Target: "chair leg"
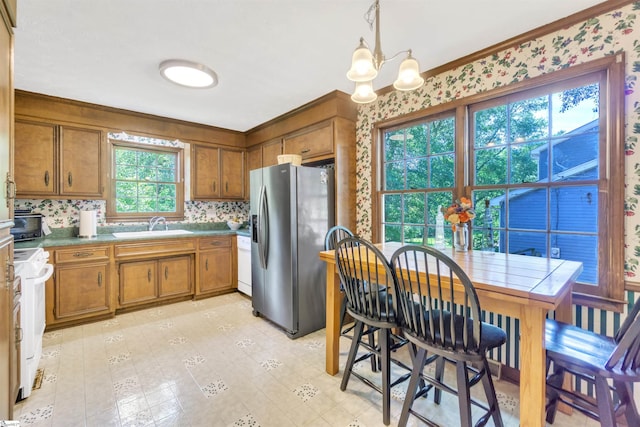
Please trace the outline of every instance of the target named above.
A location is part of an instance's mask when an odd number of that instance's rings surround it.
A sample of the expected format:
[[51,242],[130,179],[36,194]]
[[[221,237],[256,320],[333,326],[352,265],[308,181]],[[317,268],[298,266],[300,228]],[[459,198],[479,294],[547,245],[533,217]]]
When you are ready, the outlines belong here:
[[418,348],[413,363],[413,367],[405,398],[403,405],[398,427],[405,427],[408,421],[409,413],[413,404],[418,388],[419,382],[422,380],[421,375],[426,359],[427,354],[426,350],[422,348]]
[[[552,387],[546,386],[546,393],[548,397],[548,401],[546,411],[546,422],[550,424],[554,423],[559,401],[559,394]],[[547,379],[547,384],[554,387],[562,387],[564,380],[564,369],[558,366],[554,366],[553,372],[549,373]],[[547,371],[549,372],[549,362],[547,363]]]
[[484,374],[482,380],[483,386],[490,411],[494,421],[494,425],[497,427],[501,427],[504,426],[496,395],[495,389],[491,375],[490,367],[488,361],[485,359],[483,363],[482,369],[484,369]]
[[596,397],[601,425],[604,426],[616,426],[616,420],[613,401],[611,393],[607,382],[605,378],[596,375],[595,381],[596,389]]
[[614,385],[619,397],[622,402],[626,402],[625,416],[628,426],[640,426],[640,417],[638,413],[638,409],[635,402],[633,394],[633,387],[632,383],[618,382],[614,381]]
[[347,302],[346,299],[346,295],[342,297],[340,309],[340,334],[343,334],[344,321],[346,316],[346,306]]
[[363,332],[364,323],[357,320],[354,330],[354,334],[348,356],[344,371],[342,380],[340,388],[342,391],[346,390],[347,385],[352,371],[354,362],[356,357],[360,342]]
[[381,328],[379,332],[380,356],[382,380],[383,419],[383,423],[386,425],[390,425],[390,397],[391,393],[390,386],[391,382],[390,373],[391,368],[390,365],[390,330],[386,328]]
[[[375,354],[371,357],[371,368],[372,372],[377,372],[378,368],[378,359]],[[375,332],[372,331],[367,334],[368,336],[368,341],[371,348],[375,348]]]
[[458,361],[456,364],[456,371],[458,394],[460,417],[460,427],[472,427],[471,409],[470,394],[466,363]]
[[[446,361],[444,357],[439,357],[436,361],[436,373],[435,377],[438,382],[442,383],[443,381],[445,366]],[[442,388],[436,387],[434,391],[434,401],[436,404],[440,404],[442,395]]]

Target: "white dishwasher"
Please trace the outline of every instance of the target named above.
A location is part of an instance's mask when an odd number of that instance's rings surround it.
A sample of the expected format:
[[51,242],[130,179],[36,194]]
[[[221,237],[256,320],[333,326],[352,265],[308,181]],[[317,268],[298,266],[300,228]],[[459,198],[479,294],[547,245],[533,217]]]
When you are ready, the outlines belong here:
[[237,261],[238,269],[237,276],[238,280],[237,287],[239,291],[251,297],[252,290],[251,277],[251,238],[247,236],[237,235]]

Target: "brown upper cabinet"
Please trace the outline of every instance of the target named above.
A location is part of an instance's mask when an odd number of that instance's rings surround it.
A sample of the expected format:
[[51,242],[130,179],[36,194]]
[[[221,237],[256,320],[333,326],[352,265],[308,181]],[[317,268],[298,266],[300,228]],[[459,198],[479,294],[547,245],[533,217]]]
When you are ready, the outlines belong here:
[[246,188],[245,193],[247,200],[250,196],[250,171],[252,170],[275,165],[278,163],[277,157],[282,154],[282,138],[277,138],[262,144],[254,146],[248,149],[247,154],[247,169],[245,175]]
[[299,108],[247,132],[246,139],[248,154],[248,170],[277,164],[277,155],[282,154],[299,154],[302,158],[302,165],[314,166],[333,167],[335,175],[336,209],[336,224],[355,229],[356,160],[356,131],[357,107],[346,93],[335,91]]
[[284,151],[285,154],[296,154],[301,155],[303,161],[320,160],[333,157],[334,148],[333,121],[328,121],[312,126],[287,136],[283,139]]
[[240,200],[244,199],[244,151],[198,145],[192,145],[191,166],[191,177],[192,199],[198,200],[235,199]]
[[16,120],[15,125],[15,174],[17,197],[43,197],[52,198],[79,197],[91,199],[103,197],[103,178],[102,167],[103,151],[102,132],[98,130],[79,128],[48,123],[29,122]]

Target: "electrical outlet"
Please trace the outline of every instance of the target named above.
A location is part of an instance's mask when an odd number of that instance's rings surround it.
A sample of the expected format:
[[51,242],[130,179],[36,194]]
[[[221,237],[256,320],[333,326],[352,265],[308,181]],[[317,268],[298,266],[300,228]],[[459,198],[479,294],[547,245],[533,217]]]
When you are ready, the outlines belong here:
[[560,258],[560,248],[554,247],[551,248],[550,257],[553,258]]

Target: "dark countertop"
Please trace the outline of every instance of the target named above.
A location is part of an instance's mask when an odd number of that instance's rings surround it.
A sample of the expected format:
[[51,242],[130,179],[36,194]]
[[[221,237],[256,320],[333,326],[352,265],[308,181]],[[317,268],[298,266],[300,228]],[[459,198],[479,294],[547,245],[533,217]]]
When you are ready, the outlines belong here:
[[202,227],[195,227],[190,224],[181,226],[171,227],[171,229],[180,229],[192,231],[191,233],[175,235],[164,235],[137,237],[118,237],[113,236],[112,232],[142,231],[146,228],[136,227],[119,227],[115,226],[111,227],[99,227],[97,237],[87,238],[77,238],[77,228],[72,227],[72,230],[57,230],[47,237],[27,241],[15,242],[15,248],[43,248],[61,246],[88,245],[97,244],[106,244],[122,242],[129,242],[139,240],[178,239],[203,237],[221,235],[238,235],[250,236],[249,228],[243,228],[236,231],[232,230],[225,226],[224,229],[216,228],[203,229]]

